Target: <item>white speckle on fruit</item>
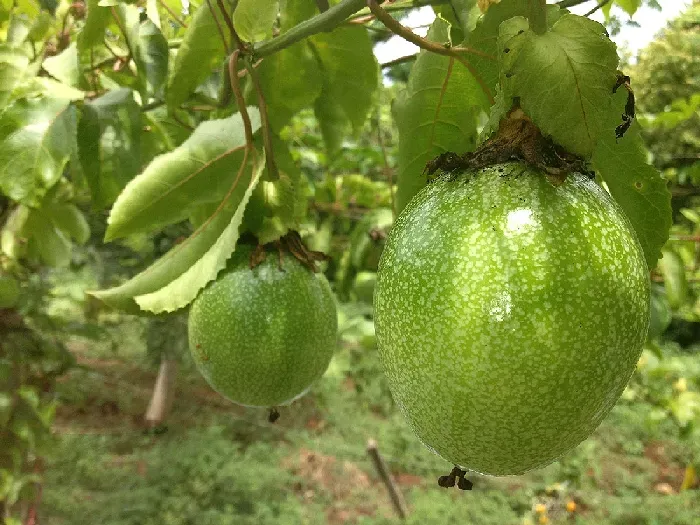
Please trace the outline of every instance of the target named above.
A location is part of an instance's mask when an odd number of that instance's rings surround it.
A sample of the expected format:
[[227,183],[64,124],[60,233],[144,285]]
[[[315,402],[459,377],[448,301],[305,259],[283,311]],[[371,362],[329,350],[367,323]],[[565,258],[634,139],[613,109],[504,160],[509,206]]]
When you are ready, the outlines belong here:
[[508,212],[506,222],[506,231],[519,233],[526,227],[535,225],[532,219],[532,210],[528,209],[519,209]]

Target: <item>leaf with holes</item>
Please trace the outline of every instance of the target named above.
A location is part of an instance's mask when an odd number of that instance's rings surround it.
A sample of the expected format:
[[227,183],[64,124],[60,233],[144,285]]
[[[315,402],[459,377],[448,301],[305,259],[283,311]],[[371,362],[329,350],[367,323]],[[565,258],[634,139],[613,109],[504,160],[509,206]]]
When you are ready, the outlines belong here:
[[[195,205],[210,202],[219,202],[229,191],[244,156],[245,136],[242,119],[238,113],[224,119],[207,121],[200,124],[186,141],[173,151],[155,158],[144,171],[129,183],[116,201],[109,216],[106,240],[141,232],[148,232],[187,218]],[[248,108],[254,132],[260,127],[260,115],[256,108]]]
[[615,46],[605,35],[605,30],[602,25],[587,18],[565,13],[553,25],[550,30],[540,35],[531,30],[526,19],[517,17],[506,22],[500,26],[499,41],[502,56],[501,85],[506,98],[519,97],[521,107],[545,135],[551,136],[554,141],[573,153],[585,157],[590,157],[601,133],[605,117],[612,107],[611,91],[616,79],[618,60]]
[[648,154],[641,137],[639,125],[634,123],[622,139],[615,140],[615,128],[619,123],[619,116],[623,111],[627,96],[623,89],[614,98],[614,105],[609,114],[598,144],[591,160],[593,166],[606,183],[611,194],[624,210],[632,224],[642,247],[648,267],[653,269],[661,254],[661,248],[667,240],[672,221],[671,206],[671,195],[667,188],[667,183],[647,161]]
[[[427,162],[443,152],[450,151],[462,153],[473,149],[476,143],[478,115],[490,106],[490,101],[477,81],[461,63],[451,58],[422,51],[414,64],[407,86],[394,102],[393,111],[399,134],[397,209],[401,210],[426,182],[426,177],[422,174]],[[438,17],[431,28],[427,37],[434,41],[447,41],[450,25]]]

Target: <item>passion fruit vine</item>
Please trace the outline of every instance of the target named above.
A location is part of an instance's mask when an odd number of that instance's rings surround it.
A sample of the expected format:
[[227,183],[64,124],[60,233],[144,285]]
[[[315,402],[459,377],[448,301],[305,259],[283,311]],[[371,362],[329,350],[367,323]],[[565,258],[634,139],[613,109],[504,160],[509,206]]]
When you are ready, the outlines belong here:
[[391,231],[380,262],[374,300],[378,348],[394,398],[420,439],[432,450],[460,468],[490,475],[516,475],[548,464],[589,436],[619,399],[639,357],[649,324],[650,286],[647,267],[633,229],[620,208],[604,190],[584,174],[568,174],[560,184],[553,184],[542,169],[517,161],[442,175],[424,188],[405,208]]
[[336,345],[337,319],[335,302],[328,283],[322,274],[316,274],[290,253],[266,253],[244,244],[238,246],[227,267],[215,281],[205,288],[192,304],[188,321],[190,350],[198,368],[213,389],[235,403],[248,406],[271,407],[287,404],[304,394],[313,382],[325,372]]

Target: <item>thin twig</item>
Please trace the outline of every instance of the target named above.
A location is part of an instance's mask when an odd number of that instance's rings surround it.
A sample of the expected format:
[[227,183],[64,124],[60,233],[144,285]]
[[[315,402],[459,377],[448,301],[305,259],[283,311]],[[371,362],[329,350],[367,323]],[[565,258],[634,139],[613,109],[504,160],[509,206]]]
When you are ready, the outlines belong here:
[[268,112],[263,92],[257,72],[254,68],[252,62],[246,57],[244,61],[246,69],[248,72],[257,95],[259,112],[260,110],[262,132],[265,151],[266,165],[269,175],[272,180],[277,180],[279,175],[274,156],[272,141],[272,133],[270,128]]
[[223,0],[217,0],[217,3],[224,19],[226,26],[228,27],[232,42],[236,45],[237,48],[241,49],[243,44],[238,35],[235,29],[230,15],[229,15],[224,3]]
[[[126,30],[123,25],[122,22],[116,12],[115,7],[112,6],[110,9],[112,17],[117,25],[123,37],[127,47],[129,53],[129,57],[133,57],[135,56],[127,35]],[[105,40],[105,45],[112,54],[118,56],[115,52],[108,47]]]
[[164,0],[158,0],[158,2],[169,14],[176,22],[184,28],[187,29],[187,24],[179,17],[172,10],[167,4]]
[[236,101],[240,113],[243,121],[246,141],[246,149],[251,148],[253,143],[253,135],[251,122],[247,110],[244,97],[243,96],[236,67],[240,54],[240,49],[236,49],[231,55],[228,65],[229,79]]
[[668,240],[675,241],[692,241],[698,243],[700,243],[700,235],[670,235]]
[[142,112],[147,112],[162,106],[165,104],[165,100],[156,100],[142,106],[141,109]]
[[593,8],[584,15],[586,17],[590,16],[603,7],[608,4],[612,0],[602,0],[602,1],[598,3],[598,5]]
[[208,8],[210,11],[213,19],[216,25],[224,46],[226,53],[230,53],[230,47],[220,23],[212,5],[211,0],[206,0]]
[[172,115],[173,120],[177,123],[184,128],[189,130],[190,131],[194,131],[194,127],[186,123],[182,120],[173,112]]
[[[437,6],[451,3],[449,0],[427,0],[423,1],[419,0],[405,1],[397,0],[391,3],[385,2],[383,6],[384,10],[388,12],[402,11],[424,7]],[[366,8],[351,17],[351,19],[366,17],[370,20],[374,18],[374,16],[368,13],[368,8]]]
[[418,56],[418,54],[413,54],[409,55],[403,56],[381,64],[380,63],[381,68],[388,68],[396,65],[415,60]]
[[403,497],[392,476],[387,466],[379,452],[377,442],[373,439],[369,439],[367,443],[367,452],[377,472],[388,491],[395,511],[401,520],[405,519],[408,514],[407,507]]
[[368,0],[367,3],[375,17],[394,33],[423,49],[447,56],[453,56],[458,59],[460,53],[467,53],[476,55],[490,60],[497,61],[496,57],[492,55],[473,48],[461,46],[446,47],[426,39],[416,34],[409,28],[401,24],[380,6],[376,0]]
[[554,4],[561,8],[567,8],[579,5],[587,2],[592,0],[561,0],[561,1]]
[[423,49],[445,56],[452,57],[461,63],[467,68],[478,83],[487,97],[491,105],[495,103],[493,95],[483,79],[470,63],[459,53],[462,52],[468,52],[489,58],[494,59],[492,56],[473,49],[456,47],[448,48],[423,38],[417,35],[401,24],[379,6],[376,0],[367,0],[368,6],[372,12],[382,23],[396,34]]

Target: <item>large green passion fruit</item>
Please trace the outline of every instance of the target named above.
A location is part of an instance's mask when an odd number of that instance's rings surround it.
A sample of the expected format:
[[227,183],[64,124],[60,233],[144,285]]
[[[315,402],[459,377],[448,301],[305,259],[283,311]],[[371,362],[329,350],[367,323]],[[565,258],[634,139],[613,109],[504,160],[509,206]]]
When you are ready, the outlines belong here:
[[402,212],[390,234],[380,262],[375,297],[375,320],[379,352],[395,399],[418,436],[431,449],[461,468],[491,475],[515,475],[547,464],[588,437],[614,405],[636,366],[649,325],[650,288],[648,272],[639,243],[623,212],[603,189],[583,175],[572,174],[557,188],[540,172],[521,163],[507,163],[437,179],[421,191]]
[[262,263],[250,269],[251,246],[241,245],[236,250],[227,267],[215,281],[205,288],[192,304],[188,322],[190,350],[199,370],[215,390],[235,403],[248,406],[271,407],[289,403],[304,394],[313,382],[324,373],[332,356],[336,343],[337,322],[335,302],[328,283],[322,275],[313,273],[290,254],[283,256],[281,269],[277,254],[269,254]]

